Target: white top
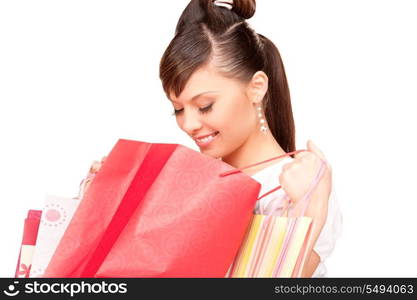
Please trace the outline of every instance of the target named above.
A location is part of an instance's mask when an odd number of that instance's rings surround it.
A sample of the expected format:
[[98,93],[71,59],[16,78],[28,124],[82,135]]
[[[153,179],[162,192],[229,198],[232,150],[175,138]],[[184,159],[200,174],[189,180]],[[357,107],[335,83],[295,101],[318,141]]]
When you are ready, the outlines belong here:
[[[332,253],[337,239],[342,235],[342,216],[336,196],[334,186],[333,184],[329,200],[328,209],[328,215],[325,223],[313,249],[320,257],[320,262],[312,277],[326,277],[327,271],[324,262]],[[259,197],[276,187],[280,185],[279,180],[279,176],[282,170],[282,166],[292,161],[293,157],[285,157],[285,158],[272,165],[265,168],[250,176],[261,184],[261,189],[259,193]],[[278,208],[283,206],[285,193],[283,189],[281,188],[256,202],[254,213],[259,213],[262,211],[267,213],[269,208],[273,201]]]

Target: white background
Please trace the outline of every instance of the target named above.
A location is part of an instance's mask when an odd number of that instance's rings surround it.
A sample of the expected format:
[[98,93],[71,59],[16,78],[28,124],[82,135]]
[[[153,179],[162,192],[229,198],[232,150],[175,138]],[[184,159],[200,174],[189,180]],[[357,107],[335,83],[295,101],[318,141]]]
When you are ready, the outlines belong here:
[[[107,154],[119,138],[156,142],[179,143],[198,150],[197,146],[177,127],[171,106],[163,93],[158,74],[160,57],[173,36],[176,23],[188,1],[4,1],[0,2],[0,188],[1,193],[0,226],[2,242],[0,252],[0,277],[14,276],[22,236],[23,222],[28,209],[42,209],[45,194],[73,197],[77,194],[79,184],[93,161]],[[415,1],[350,0],[280,1],[257,0],[257,13],[249,22],[256,31],[270,38],[280,50],[286,69],[291,91],[297,131],[297,149],[305,148],[307,139],[311,138],[324,153],[333,166],[335,186],[344,217],[343,234],[327,264],[329,277],[354,277],[417,276],[416,209],[416,157],[415,153],[417,53]]]

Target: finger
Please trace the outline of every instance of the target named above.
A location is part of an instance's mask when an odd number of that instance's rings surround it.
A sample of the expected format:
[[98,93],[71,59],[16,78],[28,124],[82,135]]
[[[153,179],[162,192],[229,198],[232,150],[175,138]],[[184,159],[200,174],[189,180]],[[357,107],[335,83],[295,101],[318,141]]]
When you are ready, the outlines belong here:
[[314,153],[328,164],[328,162],[323,153],[313,142],[312,140],[308,140],[307,145],[308,150],[312,151]]
[[302,161],[310,162],[315,161],[313,162],[317,162],[321,159],[320,158],[314,151],[310,150],[307,150],[297,154],[293,162],[304,162]]
[[100,162],[96,161],[94,161],[91,166],[89,172],[90,173],[94,173],[98,172],[98,169],[99,171],[101,165]]

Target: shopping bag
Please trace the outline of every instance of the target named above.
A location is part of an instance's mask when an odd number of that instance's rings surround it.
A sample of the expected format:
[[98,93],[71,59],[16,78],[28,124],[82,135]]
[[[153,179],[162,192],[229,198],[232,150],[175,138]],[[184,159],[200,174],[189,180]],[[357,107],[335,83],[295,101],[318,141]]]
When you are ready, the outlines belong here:
[[80,201],[76,198],[69,198],[47,195],[45,198],[45,203],[42,212],[38,233],[36,245],[33,256],[32,265],[29,277],[42,277],[46,267],[48,264],[74,213]]
[[[313,191],[324,173],[326,166],[322,159],[319,169],[306,194],[300,202],[290,206],[285,207],[279,215],[272,214],[268,215],[262,214],[254,214],[245,236],[244,241],[234,262],[228,274],[228,277],[300,277],[302,272],[306,257],[306,253],[310,240],[310,235],[312,224],[312,218],[304,216],[306,210]],[[284,195],[286,202],[288,204],[288,197]],[[301,205],[301,211],[297,217],[296,212],[300,210]],[[258,199],[267,195],[265,194]]]
[[229,164],[178,144],[160,144],[120,139],[107,157],[77,209],[46,269],[43,277],[224,277],[239,248],[252,215],[260,188],[260,184],[241,171],[231,176],[218,176],[223,172],[234,169]]
[[30,273],[32,263],[33,255],[37,239],[39,225],[42,211],[38,210],[29,210],[26,218],[24,224],[23,236],[19,255],[16,269],[15,273],[15,277],[19,277],[28,278]]
[[17,277],[41,277],[65,230],[79,202],[84,196],[88,188],[95,176],[97,172],[95,163],[93,164],[86,176],[80,183],[78,195],[72,198],[68,198],[53,196],[46,196],[45,203],[43,210],[30,210],[27,218],[25,221],[24,234],[21,252],[19,256],[18,264],[15,275]]
[[43,210],[29,210],[24,225],[23,239],[19,254],[18,261],[15,273],[15,277],[40,277],[48,263],[74,212],[79,202],[73,200],[79,200],[83,198],[89,186],[97,173],[97,167],[101,164],[98,162],[94,162],[87,175],[80,183],[78,195],[70,199],[66,198],[51,196],[47,196],[45,205]]

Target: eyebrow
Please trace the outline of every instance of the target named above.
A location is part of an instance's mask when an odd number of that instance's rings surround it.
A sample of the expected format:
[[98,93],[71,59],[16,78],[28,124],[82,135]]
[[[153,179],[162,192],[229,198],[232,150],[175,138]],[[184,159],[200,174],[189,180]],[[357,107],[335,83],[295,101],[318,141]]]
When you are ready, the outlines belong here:
[[[220,91],[205,91],[207,92],[203,92],[196,95],[191,98],[190,102],[194,101],[195,100],[201,96],[205,94],[212,93],[217,93]],[[172,102],[177,103],[176,101],[172,101],[171,99],[168,99]]]

